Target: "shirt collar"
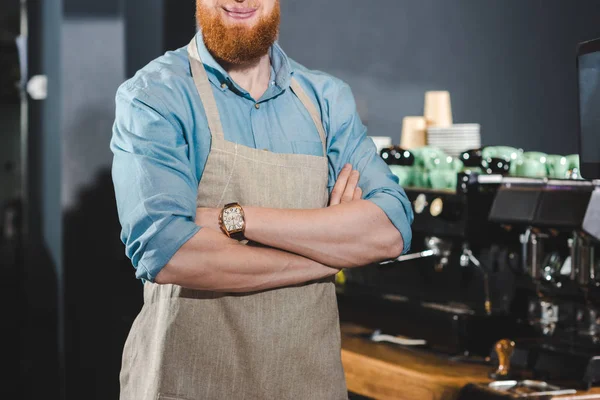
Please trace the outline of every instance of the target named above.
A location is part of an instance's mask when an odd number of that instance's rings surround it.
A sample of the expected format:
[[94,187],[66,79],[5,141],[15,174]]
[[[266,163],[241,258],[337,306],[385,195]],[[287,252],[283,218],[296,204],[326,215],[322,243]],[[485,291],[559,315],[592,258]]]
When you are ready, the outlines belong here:
[[[203,39],[201,29],[197,34],[197,46],[199,54],[208,73],[208,77],[211,82],[222,90],[227,90],[228,85],[233,85],[241,92],[246,92],[233,81],[229,75],[215,59],[206,47]],[[289,58],[276,41],[271,47],[269,52],[271,63],[271,78],[280,89],[288,89],[293,72]]]

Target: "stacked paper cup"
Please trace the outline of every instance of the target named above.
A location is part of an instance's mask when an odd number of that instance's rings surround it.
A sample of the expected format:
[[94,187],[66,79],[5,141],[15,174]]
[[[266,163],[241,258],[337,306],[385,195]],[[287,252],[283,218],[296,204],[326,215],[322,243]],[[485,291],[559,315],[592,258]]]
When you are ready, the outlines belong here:
[[453,120],[450,93],[447,91],[430,91],[425,94],[424,114],[428,127],[448,127],[453,124]]
[[437,148],[443,151],[449,156],[458,157],[462,152],[481,147],[480,124],[453,124],[451,97],[449,91],[429,91],[425,93],[424,116],[409,116],[404,118],[403,122],[400,146],[409,150],[429,146]]
[[428,145],[435,147],[442,150],[448,155],[453,157],[457,157],[466,150],[477,149],[481,147],[480,124],[456,124],[446,127],[428,127]]
[[430,91],[425,93],[424,115],[420,116],[408,116],[404,118],[403,122],[400,146],[405,149],[411,149],[423,147],[428,145],[428,127],[447,127],[452,125],[452,110],[451,106],[450,93],[446,91]]
[[422,147],[427,145],[427,124],[426,119],[422,116],[408,116],[403,119],[402,131],[400,145],[404,149],[412,149]]

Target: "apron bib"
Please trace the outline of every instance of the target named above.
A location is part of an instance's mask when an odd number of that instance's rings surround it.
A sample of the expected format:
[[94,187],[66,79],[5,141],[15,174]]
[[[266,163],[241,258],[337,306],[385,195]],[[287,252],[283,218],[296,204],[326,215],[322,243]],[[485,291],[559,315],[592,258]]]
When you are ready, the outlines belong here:
[[[121,400],[282,399],[320,399],[327,400],[348,399],[340,353],[341,349],[337,302],[332,278],[305,284],[247,294],[233,294],[191,290],[175,285],[161,285],[146,283],[144,287],[144,305],[133,325],[124,348],[121,376]],[[247,147],[225,140],[216,102],[194,39],[188,49],[193,78],[205,110],[212,139],[211,148],[198,190],[197,206],[219,208],[231,202],[238,202],[243,206],[306,209],[326,207],[328,200],[328,157],[293,154],[280,154]],[[326,137],[317,109],[297,82],[292,78],[291,89],[307,109],[317,128],[326,154]]]

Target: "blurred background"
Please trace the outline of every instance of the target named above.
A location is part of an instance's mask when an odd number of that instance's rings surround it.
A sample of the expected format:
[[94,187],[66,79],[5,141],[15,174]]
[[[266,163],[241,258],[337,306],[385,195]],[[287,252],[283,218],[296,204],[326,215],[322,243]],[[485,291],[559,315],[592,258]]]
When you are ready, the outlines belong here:
[[[114,117],[114,96],[118,86],[144,65],[166,51],[185,46],[195,33],[194,0],[0,0],[0,248],[2,329],[6,335],[0,353],[0,398],[117,399],[121,351],[129,328],[141,306],[141,284],[135,280],[133,268],[124,255],[110,174],[112,156],[108,146]],[[482,145],[504,145],[550,153],[577,153],[577,72],[575,66],[576,44],[600,36],[600,2],[596,0],[328,0],[282,0],[282,21],[280,43],[289,56],[308,67],[329,72],[351,85],[363,120],[372,136],[389,136],[398,144],[404,116],[423,114],[424,92],[432,90],[450,91],[455,122],[480,123]]]

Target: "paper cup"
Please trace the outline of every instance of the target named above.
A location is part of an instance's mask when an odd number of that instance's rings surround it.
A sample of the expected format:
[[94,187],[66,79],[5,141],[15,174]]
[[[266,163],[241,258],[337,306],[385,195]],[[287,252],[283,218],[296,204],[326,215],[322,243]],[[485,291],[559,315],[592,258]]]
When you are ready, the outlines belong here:
[[451,102],[450,93],[447,91],[429,91],[425,93],[424,116],[426,118],[428,126],[441,127],[448,127],[453,124],[453,120]]
[[403,119],[402,131],[401,136],[400,146],[405,149],[409,150],[427,145],[427,136],[426,132],[427,128],[427,122],[425,118],[420,116],[408,116]]

